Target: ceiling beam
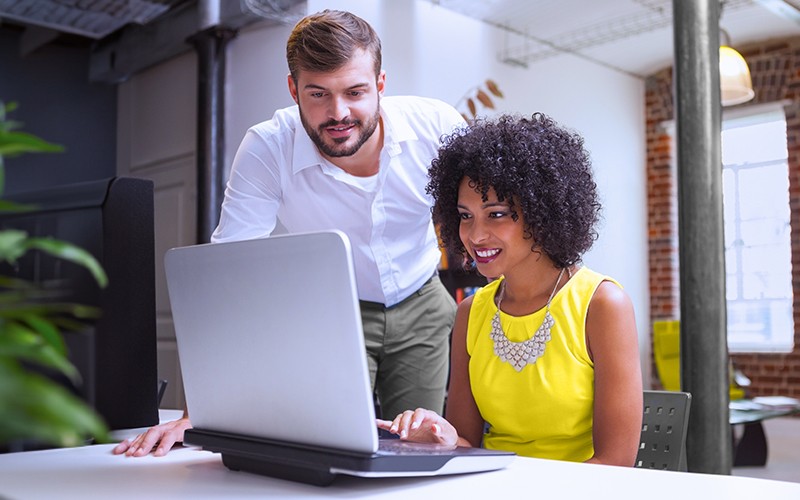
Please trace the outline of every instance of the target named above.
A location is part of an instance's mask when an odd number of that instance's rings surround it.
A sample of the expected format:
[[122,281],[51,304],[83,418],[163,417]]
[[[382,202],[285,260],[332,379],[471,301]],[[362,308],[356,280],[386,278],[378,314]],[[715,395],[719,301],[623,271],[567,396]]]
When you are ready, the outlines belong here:
[[[189,2],[178,6],[145,25],[129,25],[118,32],[99,41],[91,50],[89,69],[89,81],[97,83],[119,83],[125,81],[138,72],[179,55],[194,48],[186,39],[209,27],[201,25],[207,22],[208,13],[204,7],[196,2]],[[220,28],[235,31],[255,22],[264,21],[280,24],[282,20],[273,20],[248,12],[243,12],[239,1],[219,1],[218,12],[213,12]],[[285,3],[296,5],[304,1],[294,0]]]
[[799,25],[800,25],[800,0],[756,0],[756,3],[773,13],[788,20],[792,21]]
[[24,57],[30,54],[39,48],[54,40],[60,36],[60,32],[52,29],[33,26],[28,26],[21,35],[19,48],[20,52],[20,57]]

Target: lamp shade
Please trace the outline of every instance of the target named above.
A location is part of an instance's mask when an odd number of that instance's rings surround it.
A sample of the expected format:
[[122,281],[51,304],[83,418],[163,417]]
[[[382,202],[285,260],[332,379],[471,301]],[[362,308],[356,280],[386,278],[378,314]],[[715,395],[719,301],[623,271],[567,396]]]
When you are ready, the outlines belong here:
[[721,103],[724,107],[743,103],[749,101],[754,97],[754,92],[750,72],[746,62],[742,55],[732,48],[728,46],[720,46],[720,73]]

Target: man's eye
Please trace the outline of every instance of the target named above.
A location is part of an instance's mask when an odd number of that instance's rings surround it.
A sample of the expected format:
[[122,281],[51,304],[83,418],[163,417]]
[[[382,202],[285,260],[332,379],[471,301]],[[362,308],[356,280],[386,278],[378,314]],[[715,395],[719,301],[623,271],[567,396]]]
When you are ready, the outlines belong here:
[[364,93],[363,91],[351,91],[350,94],[350,96],[355,97],[359,97],[365,94]]
[[320,98],[324,96],[325,94],[322,92],[315,92],[310,94],[310,96],[313,98]]

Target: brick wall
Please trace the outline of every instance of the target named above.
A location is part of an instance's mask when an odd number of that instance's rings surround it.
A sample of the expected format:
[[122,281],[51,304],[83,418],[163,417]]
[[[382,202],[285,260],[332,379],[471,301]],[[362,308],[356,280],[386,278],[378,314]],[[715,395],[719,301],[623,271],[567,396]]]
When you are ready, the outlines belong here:
[[[751,395],[784,395],[800,398],[800,36],[788,39],[775,40],[755,45],[737,47],[748,62],[756,95],[754,99],[743,106],[789,100],[786,106],[788,158],[789,162],[792,258],[792,279],[794,298],[794,352],[779,354],[735,354],[730,357],[752,380]],[[648,188],[648,228],[651,307],[651,320],[679,318],[679,297],[676,178],[674,168],[674,149],[669,131],[665,129],[665,122],[673,119],[672,70],[668,68],[646,78],[645,95]],[[654,386],[658,386],[657,373],[653,367]]]

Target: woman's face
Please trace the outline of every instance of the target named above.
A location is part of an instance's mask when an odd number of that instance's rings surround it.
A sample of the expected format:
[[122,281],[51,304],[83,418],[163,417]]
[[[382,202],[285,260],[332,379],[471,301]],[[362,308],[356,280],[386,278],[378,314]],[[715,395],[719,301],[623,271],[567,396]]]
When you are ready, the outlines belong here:
[[499,201],[493,188],[488,189],[486,202],[482,199],[481,194],[470,182],[470,178],[466,177],[460,182],[457,207],[460,217],[459,235],[464,247],[475,262],[478,270],[483,276],[494,278],[504,275],[518,266],[537,258],[540,254],[532,252],[532,240],[525,237],[525,223],[521,215],[515,221],[507,200]]

